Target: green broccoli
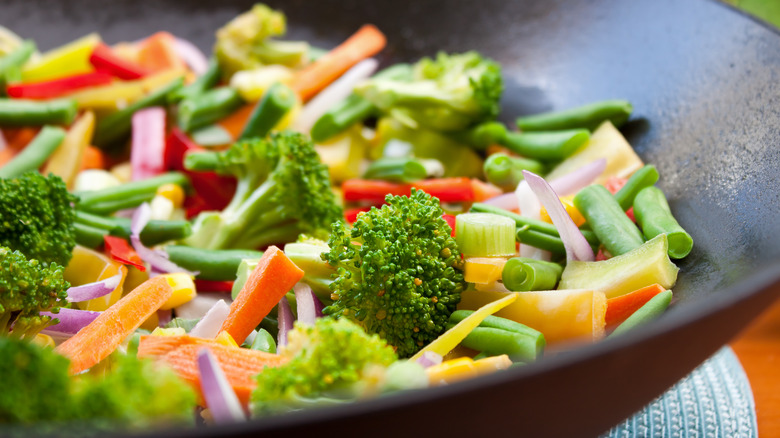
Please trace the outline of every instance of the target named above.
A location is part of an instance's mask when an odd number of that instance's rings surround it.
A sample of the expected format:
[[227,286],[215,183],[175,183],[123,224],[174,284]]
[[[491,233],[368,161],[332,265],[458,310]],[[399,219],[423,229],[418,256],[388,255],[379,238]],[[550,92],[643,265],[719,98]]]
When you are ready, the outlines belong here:
[[31,338],[51,323],[51,317],[40,315],[39,312],[46,311],[56,312],[67,297],[67,289],[71,286],[63,277],[63,268],[55,263],[47,265],[35,259],[29,260],[19,251],[13,251],[5,247],[0,247],[0,335],[6,335],[10,333],[14,338]]
[[442,217],[443,213],[438,200],[421,191],[413,189],[410,197],[388,195],[381,209],[374,208],[358,217],[350,231],[343,223],[334,224],[328,244],[331,250],[321,256],[337,269],[337,276],[331,285],[334,303],[323,310],[324,314],[352,319],[370,333],[376,333],[397,349],[399,357],[409,357],[444,332],[449,316],[455,309],[465,285],[463,275],[459,268],[461,256],[449,225]]
[[424,58],[414,65],[413,80],[396,80],[389,78],[373,78],[356,87],[355,92],[372,103],[383,112],[392,116],[414,128],[424,127],[438,131],[461,131],[482,122],[495,118],[499,110],[499,102],[503,88],[500,65],[473,51],[461,54],[438,53],[436,59]]
[[288,344],[280,353],[291,358],[289,362],[280,367],[266,369],[256,377],[257,385],[251,396],[251,409],[254,415],[276,414],[311,407],[346,403],[384,392],[425,387],[429,383],[423,367],[416,363],[398,362],[394,350],[376,335],[368,335],[357,325],[345,319],[319,318],[313,327],[298,323],[288,335]]
[[28,172],[16,178],[0,179],[0,245],[22,252],[28,259],[36,259],[45,265],[52,262],[65,266],[70,260],[75,243],[75,212],[74,205],[78,199],[70,194],[61,178],[51,174],[47,177],[35,172]]
[[309,47],[307,42],[295,42],[274,40],[270,37],[283,35],[286,31],[286,18],[282,12],[274,10],[263,4],[255,4],[251,10],[239,15],[217,31],[214,53],[225,79],[229,79],[236,71],[252,69],[270,64],[279,64],[294,67],[304,62],[307,58]]
[[188,155],[185,159],[185,168],[197,171],[215,171],[220,174],[235,176],[238,180],[236,193],[227,207],[219,212],[202,212],[193,223],[193,232],[184,242],[191,246],[210,249],[251,248],[292,241],[301,233],[321,233],[329,228],[330,224],[343,218],[342,211],[331,188],[327,167],[321,163],[311,141],[301,134],[289,132],[275,133],[268,139],[255,138],[239,142],[222,152],[203,152]]

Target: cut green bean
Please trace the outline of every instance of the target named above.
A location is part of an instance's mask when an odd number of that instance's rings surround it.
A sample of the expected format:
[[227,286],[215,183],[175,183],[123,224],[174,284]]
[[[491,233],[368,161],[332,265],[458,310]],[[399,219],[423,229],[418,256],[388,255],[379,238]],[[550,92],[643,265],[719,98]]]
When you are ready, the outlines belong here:
[[524,226],[517,229],[516,234],[517,241],[523,244],[548,251],[557,257],[563,256],[567,253],[560,237],[536,231],[527,226]]
[[671,290],[667,290],[658,294],[652,298],[630,316],[613,331],[609,336],[614,336],[622,334],[636,327],[647,323],[659,317],[668,307],[671,302],[673,295]]
[[207,70],[203,74],[199,76],[190,84],[173,91],[171,93],[168,97],[168,100],[173,103],[188,99],[193,99],[203,94],[208,90],[214,87],[219,81],[221,72],[217,60],[212,57],[209,61]]
[[[142,231],[140,236],[142,243],[148,246],[156,245],[163,242],[182,239],[190,235],[192,231],[192,227],[190,222],[185,220],[173,220],[169,221],[161,220],[151,220]],[[76,222],[82,224],[107,231],[111,235],[128,239],[131,234],[131,219],[118,217],[109,217],[92,214],[84,211],[76,210]]]
[[617,127],[623,125],[628,119],[633,109],[630,102],[623,100],[607,100],[565,110],[521,117],[517,119],[517,127],[523,131],[543,131],[582,128],[592,131],[605,121],[609,120]]
[[74,223],[75,239],[77,244],[93,249],[101,247],[104,243],[104,237],[109,235],[108,231],[98,228],[93,227],[80,223]]
[[536,174],[544,174],[546,171],[546,166],[538,161],[530,159],[517,157],[513,157],[503,153],[497,153],[491,155],[485,160],[483,168],[486,177],[489,182],[506,190],[514,190],[523,179],[523,170],[527,170]]
[[362,178],[368,179],[381,180],[394,182],[409,183],[424,179],[427,175],[427,171],[424,165],[420,161],[413,158],[401,157],[385,157],[374,161],[369,165]]
[[183,78],[177,78],[136,101],[124,108],[103,118],[96,126],[93,141],[94,145],[103,149],[108,149],[116,145],[129,137],[132,127],[132,117],[135,112],[148,107],[165,105],[168,101],[168,96],[183,85]]
[[180,128],[186,132],[191,132],[195,130],[212,124],[236,111],[244,102],[237,90],[231,87],[226,86],[207,91],[190,99],[183,100],[180,104],[178,110],[178,123]]
[[252,138],[265,138],[270,132],[295,105],[297,101],[295,93],[288,87],[281,83],[276,83],[270,87],[261,100],[254,109],[248,121],[244,127],[238,139],[241,140]]
[[16,72],[18,72],[21,67],[30,57],[36,49],[35,43],[31,40],[25,40],[17,47],[12,51],[4,56],[0,57],[0,95],[5,95],[6,89],[6,85],[9,81],[8,78]]
[[95,214],[108,214],[126,208],[130,208],[151,200],[160,186],[166,184],[175,184],[184,187],[188,187],[189,181],[186,175],[176,172],[171,172],[146,179],[127,183],[99,190],[75,193],[81,198],[77,208]]
[[573,129],[573,130],[542,132],[507,133],[502,145],[506,147],[514,152],[529,158],[547,162],[552,161],[560,161],[570,156],[578,149],[589,140],[590,134],[588,130],[584,129]]
[[250,347],[253,350],[262,351],[268,353],[275,354],[277,350],[276,342],[274,338],[267,329],[260,328],[257,333]]
[[[520,333],[527,334],[535,336],[539,332],[523,324],[513,320],[493,315],[489,315],[478,325],[481,327],[495,328]],[[450,316],[448,322],[451,324],[456,324],[463,320],[474,312],[473,310],[455,310]]]
[[625,211],[631,208],[637,193],[646,187],[652,186],[658,181],[659,177],[657,169],[652,165],[645,165],[634,173],[626,182],[624,185],[614,196],[621,208]]
[[492,121],[480,124],[467,130],[449,134],[449,136],[458,142],[470,146],[479,151],[485,151],[491,145],[504,143],[507,135],[507,128],[503,123]]
[[[465,346],[490,355],[508,354],[513,361],[530,362],[541,356],[546,344],[543,334],[536,330],[515,321],[491,315],[486,318],[471,334],[477,333],[470,339],[461,343]],[[459,310],[452,313],[448,321],[448,326],[453,326],[474,312],[469,310]]]
[[68,125],[72,123],[77,113],[77,102],[72,99],[57,99],[45,101],[18,99],[0,98],[0,126],[37,126],[49,124],[54,125]]
[[644,242],[642,234],[636,226],[628,217],[613,196],[603,185],[591,185],[579,191],[574,198],[574,204],[586,220],[600,241],[612,256],[618,256],[641,246]]
[[219,124],[214,124],[201,128],[191,133],[191,138],[197,145],[209,148],[212,147],[232,144],[234,140],[231,134]]
[[261,257],[263,253],[258,251],[238,249],[232,250],[211,250],[179,245],[168,245],[164,249],[172,262],[183,268],[190,270],[199,272],[197,278],[206,280],[221,281],[232,281],[236,279],[236,273],[239,266],[243,259],[256,259]]
[[633,204],[635,217],[644,235],[648,240],[660,234],[666,234],[668,242],[668,254],[671,258],[679,259],[688,255],[692,249],[693,245],[692,237],[682,228],[672,214],[665,195],[660,189],[651,186],[643,189],[636,196]]
[[512,291],[528,291],[553,290],[559,281],[563,270],[562,266],[556,263],[528,258],[518,257],[514,257],[509,259],[504,266],[502,273],[502,280],[506,288]]
[[28,145],[23,150],[7,163],[0,168],[0,178],[10,178],[17,177],[28,171],[37,171],[60,145],[65,138],[66,132],[59,127],[45,126]]

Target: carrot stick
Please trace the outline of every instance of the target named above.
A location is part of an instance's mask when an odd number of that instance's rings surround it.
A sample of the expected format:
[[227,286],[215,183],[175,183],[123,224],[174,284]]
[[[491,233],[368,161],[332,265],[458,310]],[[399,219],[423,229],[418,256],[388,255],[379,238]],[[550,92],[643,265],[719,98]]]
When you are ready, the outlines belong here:
[[292,87],[304,101],[308,100],[360,61],[376,54],[386,46],[386,39],[383,33],[372,25],[364,25],[359,30],[340,45],[298,72],[293,81]]
[[162,360],[170,366],[184,380],[190,383],[196,390],[200,392],[200,375],[197,363],[197,353],[204,348],[208,348],[215,357],[241,402],[246,405],[249,401],[250,395],[256,384],[253,377],[262,371],[266,367],[275,367],[286,363],[288,359],[284,356],[243,348],[231,347],[215,343],[211,343],[207,346],[196,344],[183,345],[163,356]]
[[237,139],[243,130],[257,103],[254,103],[245,105],[234,112],[230,115],[217,122],[217,123],[229,133],[233,139]]
[[271,246],[266,250],[236,298],[231,305],[229,314],[219,332],[225,331],[233,337],[237,344],[242,344],[247,337],[281,299],[303,277],[304,272],[299,268],[280,250],[275,246]]
[[93,146],[90,145],[84,150],[84,154],[82,158],[81,170],[90,169],[105,169],[108,164],[108,160],[105,156],[101,150]]
[[15,157],[16,153],[13,149],[9,148],[4,149],[0,150],[0,166],[4,165],[5,164]]
[[212,345],[217,343],[214,339],[208,339],[187,335],[164,336],[150,335],[144,335],[140,337],[137,354],[139,358],[149,357],[152,358],[158,358],[164,356],[182,346],[195,344],[200,345]]
[[477,202],[483,202],[486,200],[503,194],[503,191],[499,188],[489,183],[484,182],[476,178],[472,178],[471,181],[472,189],[474,193],[474,200]]
[[613,328],[623,322],[632,314],[656,295],[662,292],[666,289],[659,284],[653,284],[623,295],[613,298],[607,300],[607,308],[605,318],[607,328]]
[[150,72],[156,72],[173,68],[183,68],[184,64],[175,51],[173,46],[174,42],[174,37],[170,33],[164,32],[158,32],[149,37],[141,43],[137,54],[140,67]]
[[143,283],[102,313],[91,323],[82,329],[75,335],[58,346],[55,351],[70,359],[70,374],[77,374],[93,366],[111,354],[121,343],[128,336],[161,307],[173,295],[175,282],[166,276],[157,276]]

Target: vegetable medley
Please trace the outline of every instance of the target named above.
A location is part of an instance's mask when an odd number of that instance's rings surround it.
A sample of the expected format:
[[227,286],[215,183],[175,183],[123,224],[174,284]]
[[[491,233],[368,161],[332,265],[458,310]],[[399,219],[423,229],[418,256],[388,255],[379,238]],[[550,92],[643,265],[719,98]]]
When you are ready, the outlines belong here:
[[500,64],[477,52],[445,53],[379,70],[375,58],[387,42],[378,28],[367,24],[334,49],[324,50],[285,38],[285,14],[259,4],[219,28],[210,60],[188,42],[163,31],[133,43],[105,44],[96,33],[41,54],[34,44],[0,27],[0,297],[0,371],[7,386],[0,396],[0,421],[7,427],[34,427],[47,431],[65,424],[87,422],[94,431],[136,430],[153,426],[226,423],[441,385],[539,360],[542,356],[622,334],[658,316],[670,304],[678,270],[671,260],[686,257],[694,244],[672,215],[655,167],[644,164],[618,130],[633,112],[630,102],[612,99],[557,112],[519,117],[512,129],[496,120],[503,86]]

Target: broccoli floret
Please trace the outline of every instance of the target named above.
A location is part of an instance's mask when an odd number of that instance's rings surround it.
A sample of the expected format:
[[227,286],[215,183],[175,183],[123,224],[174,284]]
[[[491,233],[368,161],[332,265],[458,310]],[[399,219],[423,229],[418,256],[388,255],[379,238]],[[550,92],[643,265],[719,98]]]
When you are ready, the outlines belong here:
[[71,258],[75,242],[75,212],[74,205],[78,198],[70,194],[61,178],[51,174],[47,177],[35,172],[28,172],[17,178],[0,179],[0,245],[22,252],[28,259],[36,259],[43,263],[53,262],[65,266]]
[[[265,415],[285,412],[311,407],[347,403],[382,392],[423,387],[427,385],[427,377],[422,367],[415,363],[404,366],[393,366],[398,360],[392,348],[376,335],[369,335],[357,325],[346,319],[319,318],[313,327],[298,323],[288,335],[288,344],[280,353],[291,358],[289,362],[280,367],[266,369],[256,377],[257,385],[251,396],[251,410],[256,415]],[[400,379],[399,374],[406,375],[408,379]]]
[[270,244],[294,241],[300,233],[322,233],[329,228],[330,224],[343,218],[342,211],[331,188],[327,167],[321,163],[311,141],[301,134],[289,132],[275,133],[268,139],[257,138],[239,142],[222,152],[205,152],[188,155],[185,160],[185,166],[191,170],[213,170],[220,174],[234,176],[238,179],[236,193],[227,207],[220,212],[203,212],[195,220],[192,234],[184,242],[191,246],[214,249],[263,247]]
[[47,265],[35,259],[29,260],[19,251],[13,251],[5,247],[0,247],[0,335],[7,335],[10,329],[13,337],[20,338],[31,338],[51,323],[51,317],[39,315],[40,311],[47,311],[56,312],[67,297],[67,290],[71,285],[63,279],[63,268],[55,263]]
[[412,80],[397,80],[389,78],[373,78],[358,86],[355,91],[379,108],[383,112],[392,116],[414,128],[423,127],[439,131],[460,131],[484,121],[494,119],[499,112],[499,102],[503,88],[500,65],[473,51],[461,54],[438,53],[436,59],[424,58],[415,64]]
[[449,316],[455,309],[465,285],[463,275],[459,268],[461,256],[449,225],[442,217],[443,213],[438,200],[421,191],[412,189],[411,197],[387,195],[385,205],[359,215],[351,230],[342,223],[334,224],[328,244],[331,250],[321,257],[337,268],[337,276],[332,285],[334,303],[323,310],[325,314],[352,319],[369,332],[377,334],[395,347],[400,357],[409,357],[444,332]]
[[263,4],[255,4],[251,10],[239,15],[217,31],[214,54],[220,65],[224,78],[229,79],[236,71],[252,69],[270,64],[282,64],[290,67],[294,67],[302,63],[306,58],[309,47],[306,42],[291,42],[274,40],[270,37],[283,35],[286,31],[286,18],[282,12],[274,10]]

